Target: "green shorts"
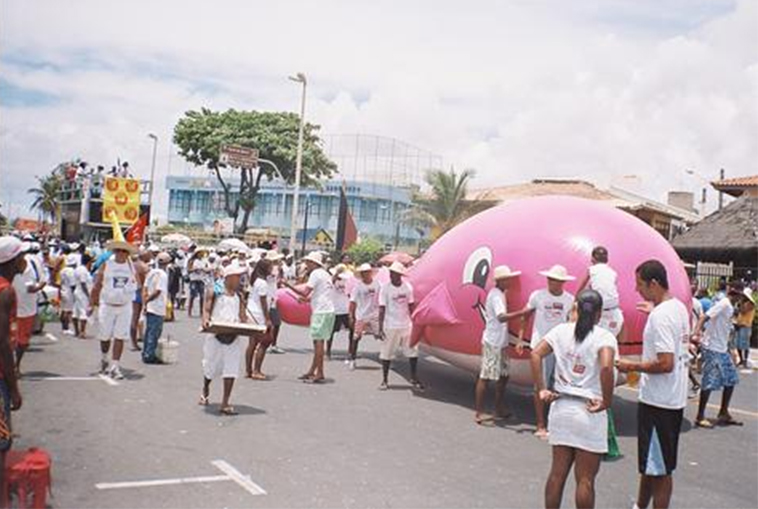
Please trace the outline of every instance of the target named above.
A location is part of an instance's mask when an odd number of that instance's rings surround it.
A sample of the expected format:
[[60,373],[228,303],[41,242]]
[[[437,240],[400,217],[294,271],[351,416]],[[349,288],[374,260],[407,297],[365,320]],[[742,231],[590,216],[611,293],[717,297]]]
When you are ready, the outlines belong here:
[[324,341],[330,338],[333,330],[335,319],[335,313],[316,313],[311,315],[310,328],[310,336],[313,341]]

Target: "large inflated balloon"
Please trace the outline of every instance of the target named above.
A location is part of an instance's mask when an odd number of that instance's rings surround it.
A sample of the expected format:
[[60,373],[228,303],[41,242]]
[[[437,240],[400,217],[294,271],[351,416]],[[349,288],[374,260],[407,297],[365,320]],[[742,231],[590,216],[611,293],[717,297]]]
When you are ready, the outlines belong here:
[[[626,344],[619,346],[622,355],[639,355],[646,316],[635,308],[641,298],[635,290],[635,268],[646,259],[658,259],[667,268],[671,293],[689,306],[690,290],[687,275],[677,254],[661,235],[645,223],[629,214],[602,203],[578,198],[553,196],[524,199],[487,210],[458,225],[434,243],[410,272],[418,308],[414,315],[414,336],[421,339],[423,347],[451,363],[473,370],[478,370],[481,348],[481,339],[484,323],[479,309],[493,284],[492,273],[495,266],[503,264],[523,273],[513,283],[507,295],[508,309],[512,311],[524,307],[531,292],[546,287],[546,278],[538,273],[556,264],[564,265],[578,280],[566,284],[566,290],[574,294],[590,264],[590,253],[595,246],[603,245],[609,250],[609,264],[618,274],[620,305],[625,317],[627,333]],[[530,381],[527,363],[522,361],[514,380],[525,384]],[[511,335],[517,334],[520,323],[510,322]]]

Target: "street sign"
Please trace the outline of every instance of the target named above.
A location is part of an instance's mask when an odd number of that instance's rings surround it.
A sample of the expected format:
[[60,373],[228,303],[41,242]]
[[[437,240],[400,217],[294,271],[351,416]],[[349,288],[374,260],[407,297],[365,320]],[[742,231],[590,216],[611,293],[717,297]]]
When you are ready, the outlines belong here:
[[219,162],[228,166],[246,169],[255,169],[258,165],[259,153],[258,149],[254,149],[235,145],[226,145],[221,147]]

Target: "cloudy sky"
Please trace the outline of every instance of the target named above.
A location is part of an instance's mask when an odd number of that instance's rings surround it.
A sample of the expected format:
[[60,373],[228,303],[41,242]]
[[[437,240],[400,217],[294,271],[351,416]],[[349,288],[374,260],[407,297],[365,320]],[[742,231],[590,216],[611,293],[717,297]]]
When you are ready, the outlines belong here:
[[203,107],[297,111],[300,89],[286,77],[300,70],[309,76],[308,120],[321,124],[325,133],[369,133],[395,137],[441,155],[447,165],[477,169],[476,188],[543,177],[585,177],[605,185],[621,182],[661,201],[669,189],[696,190],[703,182],[683,172],[688,167],[711,179],[724,167],[729,176],[758,174],[758,2],[752,0],[609,0],[331,1],[69,0],[6,0],[0,3],[0,197],[5,207],[26,207],[25,190],[58,162],[77,157],[96,163],[127,159],[140,175],[148,175],[152,145],[147,132],[159,135],[158,176],[182,173],[184,166],[168,144],[174,124],[186,110]]

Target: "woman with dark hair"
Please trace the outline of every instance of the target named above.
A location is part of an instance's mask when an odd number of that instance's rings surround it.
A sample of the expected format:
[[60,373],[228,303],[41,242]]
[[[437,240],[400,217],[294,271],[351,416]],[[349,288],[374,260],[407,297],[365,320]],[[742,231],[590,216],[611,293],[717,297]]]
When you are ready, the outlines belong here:
[[266,351],[273,339],[272,334],[272,322],[270,314],[268,276],[272,273],[273,263],[267,258],[261,258],[256,264],[252,272],[250,292],[247,302],[247,311],[249,316],[255,323],[266,326],[266,331],[262,333],[256,333],[250,336],[245,358],[246,364],[246,377],[255,380],[267,380],[266,376],[262,371],[262,366]]
[[[614,359],[616,352],[616,339],[611,333],[597,325],[603,312],[603,300],[599,293],[593,290],[586,290],[579,294],[576,302],[578,317],[577,322],[558,325],[549,332],[532,353],[531,362],[533,376],[539,397],[546,403],[553,402],[549,414],[549,440],[553,450],[552,466],[545,488],[545,504],[547,508],[560,507],[566,479],[573,465],[576,479],[575,503],[578,508],[594,508],[594,483],[602,457],[608,451],[608,440],[607,409],[611,406],[614,382]],[[546,389],[542,371],[542,359],[552,353],[556,356],[554,392]]]

